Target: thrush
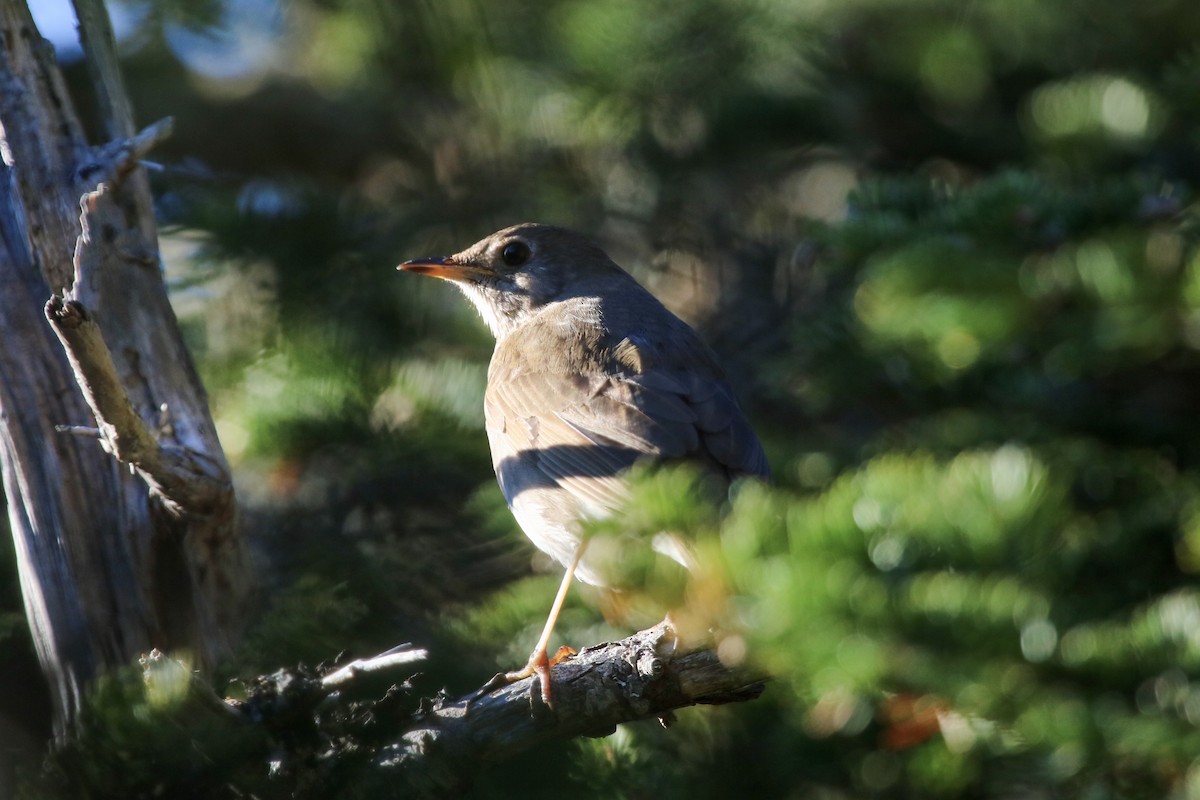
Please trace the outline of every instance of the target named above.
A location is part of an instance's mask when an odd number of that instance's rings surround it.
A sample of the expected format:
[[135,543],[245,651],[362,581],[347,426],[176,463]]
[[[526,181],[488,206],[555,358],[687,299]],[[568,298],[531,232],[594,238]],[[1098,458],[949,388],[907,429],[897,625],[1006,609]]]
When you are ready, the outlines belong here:
[[544,701],[551,703],[548,643],[573,577],[600,587],[607,583],[601,567],[588,559],[582,521],[609,515],[627,499],[627,471],[639,460],[691,460],[728,481],[741,476],[768,477],[767,459],[716,358],[694,330],[667,309],[588,238],[560,227],[528,223],[500,230],[455,255],[406,261],[399,269],[452,281],[472,302],[497,340],[488,371],[484,405],[486,429],[498,484],[521,529],[536,546],[567,568],[543,630],[525,668],[496,677],[511,682],[537,673]]

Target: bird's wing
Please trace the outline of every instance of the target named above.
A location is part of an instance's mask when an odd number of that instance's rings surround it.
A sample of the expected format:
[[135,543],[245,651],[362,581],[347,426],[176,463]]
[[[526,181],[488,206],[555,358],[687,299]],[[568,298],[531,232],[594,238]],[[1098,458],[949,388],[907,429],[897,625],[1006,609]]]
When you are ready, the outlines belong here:
[[651,370],[641,374],[574,376],[540,372],[526,373],[490,382],[485,407],[494,464],[501,487],[510,504],[525,489],[556,485],[566,490],[584,509],[609,510],[625,499],[625,484],[619,475],[637,460],[647,456],[662,459],[696,458],[717,464],[732,478],[742,474],[767,476],[766,461],[759,444],[722,378],[688,377],[663,370]]

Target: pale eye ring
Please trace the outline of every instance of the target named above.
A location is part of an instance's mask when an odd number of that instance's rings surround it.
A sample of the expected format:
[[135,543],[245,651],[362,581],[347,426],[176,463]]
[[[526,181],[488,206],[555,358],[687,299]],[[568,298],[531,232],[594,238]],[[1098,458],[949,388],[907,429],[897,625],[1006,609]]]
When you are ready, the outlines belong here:
[[530,258],[532,253],[528,245],[524,242],[520,240],[514,240],[505,244],[501,252],[501,258],[506,265],[512,267],[518,267],[526,263]]

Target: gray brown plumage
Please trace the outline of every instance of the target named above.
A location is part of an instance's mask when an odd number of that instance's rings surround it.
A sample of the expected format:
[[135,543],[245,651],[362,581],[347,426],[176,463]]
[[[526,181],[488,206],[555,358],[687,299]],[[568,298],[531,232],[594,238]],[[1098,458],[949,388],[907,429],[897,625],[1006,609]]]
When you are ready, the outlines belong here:
[[[768,476],[765,455],[712,353],[696,334],[584,236],[561,228],[529,223],[500,230],[454,256],[406,261],[400,269],[451,280],[470,298],[496,337],[485,397],[486,427],[498,483],[518,523],[534,544],[568,568],[556,604],[528,667],[518,675],[542,670],[550,630],[573,573],[589,584],[605,585],[604,575],[587,558],[579,523],[585,518],[605,516],[622,504],[627,490],[623,474],[640,459],[697,461],[729,480],[741,476]],[[548,672],[543,671],[543,695],[548,698]]]

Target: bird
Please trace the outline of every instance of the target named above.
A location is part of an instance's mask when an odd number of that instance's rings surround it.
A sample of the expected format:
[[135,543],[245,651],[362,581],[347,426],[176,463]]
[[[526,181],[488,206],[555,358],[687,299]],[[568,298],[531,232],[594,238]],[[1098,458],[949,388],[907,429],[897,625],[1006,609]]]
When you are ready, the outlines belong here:
[[498,485],[517,523],[532,543],[566,568],[543,630],[525,667],[497,675],[488,686],[496,687],[536,674],[543,702],[552,708],[549,640],[573,579],[603,587],[607,581],[601,566],[588,558],[583,522],[609,516],[627,500],[629,471],[637,462],[692,462],[729,483],[742,476],[770,479],[765,453],[714,354],[693,329],[674,314],[585,235],[554,225],[523,223],[497,231],[452,256],[413,259],[398,265],[400,270],[450,281],[467,296],[495,337],[484,399],[485,426]]

